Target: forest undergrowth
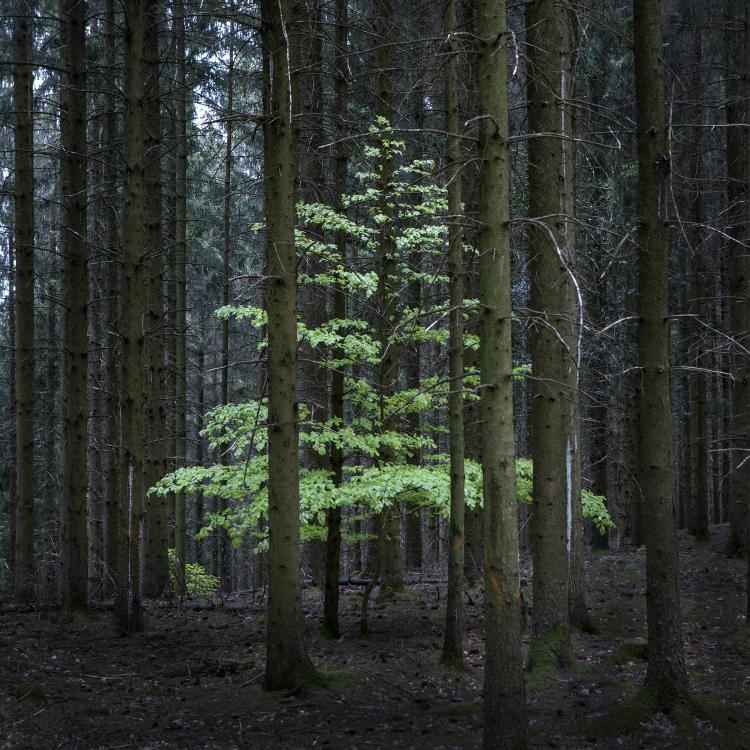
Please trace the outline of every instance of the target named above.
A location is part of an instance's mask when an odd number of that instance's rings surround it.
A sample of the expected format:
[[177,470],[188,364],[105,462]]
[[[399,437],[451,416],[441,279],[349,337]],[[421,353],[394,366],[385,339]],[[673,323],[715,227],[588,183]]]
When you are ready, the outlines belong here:
[[[440,666],[446,586],[433,582],[412,584],[394,603],[370,609],[370,639],[359,638],[360,591],[354,587],[342,591],[343,640],[334,643],[318,636],[322,596],[315,588],[304,591],[310,654],[323,675],[322,683],[299,694],[266,693],[262,688],[266,611],[257,596],[237,595],[211,609],[204,600],[180,611],[173,606],[147,605],[147,630],[122,638],[114,632],[107,611],[84,615],[55,612],[6,612],[0,616],[0,745],[1,749],[254,748],[281,750],[299,748],[481,748],[482,624],[481,589],[469,589],[466,596],[466,672],[452,672]],[[708,542],[696,542],[684,534],[680,540],[684,633],[695,711],[640,716],[617,710],[638,694],[646,670],[644,549],[625,547],[588,555],[586,565],[590,613],[595,632],[575,635],[576,664],[570,671],[542,670],[527,676],[531,744],[535,748],[749,748],[750,740],[750,632],[743,623],[744,562],[724,557],[727,528],[713,527]],[[523,560],[524,597],[531,596],[529,561]]]

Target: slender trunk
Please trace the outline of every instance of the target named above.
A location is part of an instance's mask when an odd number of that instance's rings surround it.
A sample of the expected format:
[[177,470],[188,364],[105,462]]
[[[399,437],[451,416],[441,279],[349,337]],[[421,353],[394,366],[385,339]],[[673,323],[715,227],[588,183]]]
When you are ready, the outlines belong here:
[[[308,203],[320,202],[325,192],[325,178],[322,147],[325,142],[323,107],[323,64],[321,10],[321,0],[305,0],[305,19],[300,41],[301,52],[298,105],[298,133],[295,137],[299,150],[299,175],[301,199]],[[302,363],[301,372],[301,399],[305,404],[309,413],[308,419],[312,425],[325,422],[330,416],[327,391],[328,369],[320,363],[321,355],[306,342],[301,348]],[[325,288],[315,284],[306,284],[301,291],[301,317],[306,326],[313,331],[323,325],[327,317]],[[325,577],[325,542],[316,538],[305,545],[305,560],[313,579],[322,585]],[[330,465],[329,455],[320,453],[309,444],[305,444],[302,451],[303,465],[309,469],[326,471]],[[319,257],[312,255],[303,259],[304,271],[308,276],[314,277],[325,269]]]
[[[176,41],[176,95],[175,110],[177,133],[175,210],[175,339],[175,412],[174,421],[176,462],[177,466],[185,466],[187,462],[186,451],[187,386],[187,334],[186,329],[187,287],[186,283],[187,257],[186,229],[187,225],[187,96],[185,74],[186,61],[185,40],[185,17],[184,0],[177,0],[173,22]],[[178,571],[183,570],[186,559],[186,500],[184,491],[175,494],[175,558]],[[202,511],[199,518],[202,524]]]
[[[730,554],[746,550],[750,499],[750,461],[746,460],[750,446],[750,364],[745,353],[749,338],[750,321],[747,300],[750,295],[750,266],[745,245],[748,237],[748,192],[750,181],[750,135],[744,127],[750,107],[747,102],[750,95],[750,26],[749,22],[750,7],[745,3],[745,11],[741,15],[745,22],[740,37],[742,42],[738,45],[733,37],[728,40],[727,48],[731,50],[729,64],[736,67],[739,61],[740,70],[730,77],[728,87],[727,114],[727,150],[728,198],[730,217],[729,233],[733,240],[730,252],[729,287],[730,305],[730,331],[733,339],[732,364],[733,375],[731,395],[731,449]],[[733,9],[743,4],[730,4]]]
[[[387,219],[382,224],[375,260],[378,283],[377,296],[377,317],[378,337],[381,347],[381,358],[377,375],[382,429],[386,432],[396,430],[396,418],[389,413],[388,400],[395,394],[399,378],[399,355],[394,335],[397,296],[396,279],[396,245],[390,218],[393,212],[387,197],[394,170],[393,158],[387,145],[390,136],[384,135],[381,142],[379,186],[381,201],[377,211]],[[400,509],[395,502],[380,513],[378,520],[378,546],[380,590],[379,595],[380,600],[390,597],[403,587],[400,553]],[[392,116],[392,82],[391,78],[392,56],[391,39],[393,19],[392,0],[376,0],[376,27],[378,43],[376,58],[376,115],[390,123]],[[385,447],[380,450],[379,460],[386,465],[396,459],[392,449]]]
[[120,338],[117,332],[119,327],[120,269],[117,199],[117,127],[114,80],[116,73],[115,13],[113,0],[107,0],[105,22],[105,33],[107,53],[107,69],[109,81],[106,92],[106,110],[104,123],[106,148],[106,222],[107,226],[106,245],[106,342],[104,368],[106,375],[105,427],[106,443],[103,468],[104,478],[104,530],[103,535],[104,591],[111,594],[116,565],[118,538],[118,511],[120,486],[119,463],[119,421],[118,416],[120,387],[118,357]]
[[47,355],[45,381],[45,397],[46,401],[45,420],[45,457],[46,471],[44,495],[44,510],[43,515],[44,523],[43,546],[44,574],[44,591],[46,599],[55,600],[57,596],[57,520],[55,508],[56,481],[59,463],[56,454],[56,408],[57,370],[56,366],[57,346],[55,305],[50,289],[50,298],[47,308]]
[[119,538],[115,616],[118,626],[127,633],[142,629],[140,551],[142,538],[143,504],[143,356],[144,344],[143,339],[145,238],[144,227],[144,176],[145,34],[146,0],[132,0],[125,4],[124,16],[125,26],[124,72],[125,118],[124,130],[125,206],[123,221],[123,261],[124,269],[122,331],[122,352],[120,366],[121,392],[121,449],[120,470],[121,478]]
[[[337,210],[344,211],[343,198],[346,192],[347,163],[346,130],[346,107],[348,96],[347,64],[348,0],[336,0],[335,80],[335,104],[334,119],[337,143],[335,153],[334,176],[334,199]],[[340,628],[338,615],[341,538],[341,507],[335,507],[327,511],[326,563],[323,632],[331,638],[340,638]],[[331,417],[343,427],[344,421],[345,383],[343,370],[340,366],[331,373]],[[330,459],[334,483],[342,485],[344,457],[341,447],[332,445]],[[346,297],[343,288],[337,284],[333,291],[333,319],[346,319]],[[346,234],[340,230],[335,237],[337,251],[342,265],[346,264],[347,249]]]
[[[103,376],[101,355],[102,351],[102,289],[100,270],[103,264],[98,260],[95,271],[89,264],[91,271],[89,294],[91,300],[88,324],[90,334],[88,344],[88,380],[90,408],[88,434],[88,509],[87,513],[88,529],[88,556],[87,573],[89,598],[101,593],[102,571],[102,458],[103,436],[102,432],[101,407],[102,380]],[[101,181],[96,175],[97,191]],[[94,170],[98,172],[98,164]]]
[[33,109],[32,18],[26,0],[16,0],[14,26],[13,104],[15,112],[15,182],[14,243],[16,255],[15,289],[16,417],[16,518],[14,592],[19,599],[32,599],[34,592],[35,568],[34,544],[34,302],[35,259],[34,246],[34,154],[32,113]]
[[[423,565],[422,534],[422,511],[420,507],[412,508],[409,503],[402,503],[402,514],[404,518],[404,563],[407,570],[421,572]],[[407,343],[402,352],[405,386],[408,391],[418,392],[421,388],[422,342],[417,338],[413,341]],[[424,121],[424,104],[425,92],[422,82],[418,82],[413,87],[412,97],[414,126],[418,134],[415,140],[413,159],[424,159],[425,145],[423,141]],[[415,311],[420,310],[422,303],[422,283],[418,277],[411,280],[408,285],[408,307]],[[415,410],[406,415],[406,429],[409,435],[416,435],[420,432],[421,416],[420,411]],[[419,248],[412,248],[409,259],[409,266],[412,272],[418,274],[421,270],[423,251]],[[417,448],[406,460],[409,465],[420,466],[422,459],[422,452]]]
[[299,462],[297,378],[295,213],[294,188],[296,171],[294,162],[292,82],[297,50],[291,35],[297,32],[297,6],[289,0],[261,0],[263,53],[270,63],[265,68],[271,75],[267,84],[269,118],[264,121],[264,151],[268,335],[269,431],[268,439],[269,551],[269,586],[267,652],[265,687],[272,690],[294,688],[313,675],[313,669],[305,647],[301,595],[299,539]]
[[[197,392],[197,406],[195,432],[195,466],[203,466],[205,461],[204,440],[200,433],[203,428],[203,415],[206,409],[205,400],[205,381],[204,377],[205,357],[205,352],[201,348],[196,354]],[[204,520],[204,498],[202,493],[198,492],[195,496],[195,525],[196,547],[195,559],[197,563],[204,564],[205,558],[205,546],[204,541],[197,538],[198,532],[203,528]]]
[[[692,270],[692,303],[696,318],[691,325],[694,344],[694,364],[696,368],[710,368],[706,350],[706,332],[702,324],[706,324],[708,318],[706,289],[708,288],[707,247],[704,227],[706,222],[702,180],[704,176],[702,128],[696,127],[693,154],[693,176],[695,187],[691,202],[694,226],[693,238],[694,246],[691,260]],[[692,375],[693,383],[691,405],[692,431],[695,480],[692,484],[692,496],[690,526],[691,533],[699,539],[707,539],[709,534],[709,447],[710,431],[708,421],[707,392],[710,380],[703,372],[698,371]],[[696,91],[702,91],[703,34],[698,26],[694,33],[698,75],[694,83]],[[698,103],[698,120],[701,124],[705,119],[704,107],[702,99]]]
[[79,0],[63,0],[61,7],[67,60],[67,87],[61,121],[61,139],[66,156],[62,168],[63,197],[65,209],[65,226],[62,237],[65,260],[64,283],[65,305],[65,366],[64,381],[65,403],[64,454],[61,510],[64,515],[65,542],[64,549],[63,602],[70,607],[86,607],[88,582],[87,549],[87,514],[86,501],[88,485],[87,466],[88,432],[87,365],[88,339],[87,217],[86,140],[86,44],[85,40],[86,6]]
[[678,550],[674,514],[674,502],[670,379],[668,286],[669,240],[668,232],[669,148],[665,117],[664,93],[661,0],[634,0],[635,73],[638,147],[640,244],[639,253],[639,354],[641,385],[640,443],[640,484],[643,495],[643,511],[646,517],[647,579],[647,604],[649,657],[646,683],[666,700],[687,687],[678,580]]
[[[232,176],[233,160],[233,140],[234,126],[233,122],[234,70],[234,49],[230,42],[227,81],[226,137],[225,150],[222,229],[223,267],[222,302],[224,306],[229,305],[230,297],[231,224]],[[218,529],[216,540],[217,548],[217,571],[222,591],[230,591],[230,553],[228,533],[222,528]],[[229,319],[225,318],[222,322],[221,383],[220,404],[229,404],[229,348],[230,344],[229,327]],[[226,511],[226,498],[217,498],[217,511],[221,513]],[[220,459],[222,464],[228,463],[229,456],[226,450],[221,450]],[[230,36],[233,35],[234,25],[230,23]]]
[[16,423],[15,411],[16,407],[16,364],[17,360],[15,340],[16,332],[15,309],[15,276],[16,270],[14,236],[10,235],[9,241],[8,300],[9,318],[8,322],[10,347],[8,367],[9,394],[8,411],[8,422],[12,427],[9,435],[10,445],[9,487],[7,505],[8,531],[8,560],[9,582],[12,591],[16,567],[17,495],[17,481],[16,458],[17,454]]
[[464,468],[465,451],[464,440],[463,384],[464,364],[463,318],[464,286],[463,246],[460,164],[460,118],[458,93],[459,57],[457,38],[456,0],[448,0],[445,15],[445,30],[449,55],[445,69],[445,88],[447,145],[446,164],[448,174],[449,254],[450,293],[449,374],[450,486],[451,497],[449,531],[448,587],[446,609],[446,622],[442,658],[445,663],[463,667],[464,614],[463,606],[465,485]]
[[516,750],[525,746],[527,728],[525,690],[521,644],[521,597],[518,564],[518,512],[515,488],[515,462],[511,328],[512,316],[510,289],[510,233],[508,120],[507,33],[505,4],[490,0],[480,0],[478,4],[479,94],[481,120],[478,153],[481,158],[479,212],[480,230],[478,246],[480,261],[480,343],[482,454],[484,502],[485,652],[484,705],[484,748]]
[[[164,251],[162,230],[161,123],[159,33],[159,16],[157,0],[148,0],[145,36],[145,56],[146,96],[144,118],[144,179],[146,195],[144,237],[146,253],[145,278],[146,309],[145,314],[145,430],[144,491],[148,491],[165,473],[164,312]],[[143,557],[143,593],[148,598],[160,597],[168,588],[167,529],[166,500],[161,494],[146,497]]]

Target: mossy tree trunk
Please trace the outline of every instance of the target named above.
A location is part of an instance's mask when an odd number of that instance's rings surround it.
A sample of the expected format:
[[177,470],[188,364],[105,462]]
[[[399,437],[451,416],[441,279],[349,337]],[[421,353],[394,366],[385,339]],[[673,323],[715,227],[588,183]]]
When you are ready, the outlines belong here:
[[521,639],[521,598],[518,564],[518,512],[515,487],[515,462],[511,328],[512,324],[510,261],[509,187],[510,167],[508,136],[507,28],[505,3],[494,0],[479,0],[477,26],[479,57],[478,82],[481,118],[478,153],[481,163],[479,180],[480,338],[482,453],[484,503],[485,655],[484,706],[484,748],[496,750],[518,750],[526,745],[527,722]]
[[297,50],[297,5],[289,0],[261,0],[263,53],[267,61],[264,69],[269,77],[265,86],[268,117],[264,118],[264,147],[268,336],[269,425],[268,433],[269,559],[269,585],[267,651],[265,687],[276,690],[296,687],[314,672],[304,642],[300,571],[298,406],[297,402],[296,259],[294,238],[295,218],[295,169],[292,116],[294,104],[292,98]]
[[670,166],[668,136],[665,116],[661,0],[634,0],[635,78],[636,93],[639,189],[638,203],[639,233],[639,253],[638,260],[639,356],[641,387],[640,435],[640,482],[646,519],[647,577],[647,605],[649,656],[646,684],[667,699],[687,688],[678,579],[678,551],[674,512],[674,471],[670,385],[670,325],[668,305],[668,277],[669,255],[668,217]]

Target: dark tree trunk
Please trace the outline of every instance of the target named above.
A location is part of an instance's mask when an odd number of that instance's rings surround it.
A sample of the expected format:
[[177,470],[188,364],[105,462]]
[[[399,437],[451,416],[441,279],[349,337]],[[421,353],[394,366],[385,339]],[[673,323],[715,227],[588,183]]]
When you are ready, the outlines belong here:
[[480,261],[480,347],[483,490],[484,494],[485,663],[484,684],[484,747],[488,750],[519,750],[526,745],[527,721],[521,638],[521,598],[518,565],[518,512],[515,488],[515,462],[511,328],[512,316],[510,289],[510,167],[508,141],[507,29],[505,4],[490,0],[479,0],[477,30],[479,54],[478,82],[481,120],[478,153],[481,160],[479,210],[480,232],[478,246]]
[[639,310],[639,357],[641,381],[640,442],[640,482],[646,525],[647,570],[647,606],[649,655],[646,685],[657,692],[662,700],[671,701],[676,693],[687,689],[678,580],[678,551],[674,512],[674,473],[670,387],[668,284],[669,244],[667,211],[669,204],[669,149],[665,116],[661,0],[634,0],[635,78],[636,85],[640,229],[638,306]]
[[294,193],[296,170],[294,162],[292,80],[296,66],[297,6],[289,0],[261,0],[263,53],[270,63],[263,68],[271,73],[267,84],[269,117],[264,122],[264,155],[266,234],[269,413],[268,447],[269,545],[269,586],[267,652],[265,683],[266,689],[277,690],[297,687],[315,673],[305,647],[301,594],[299,538],[299,450],[298,437],[296,308],[295,199]]

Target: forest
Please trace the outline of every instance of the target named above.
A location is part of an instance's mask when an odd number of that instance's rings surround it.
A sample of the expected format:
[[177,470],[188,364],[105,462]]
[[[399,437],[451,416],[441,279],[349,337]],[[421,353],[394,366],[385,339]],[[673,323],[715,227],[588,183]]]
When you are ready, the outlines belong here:
[[548,748],[750,748],[750,0],[6,0],[0,0],[0,749],[76,748],[374,748],[520,750]]

